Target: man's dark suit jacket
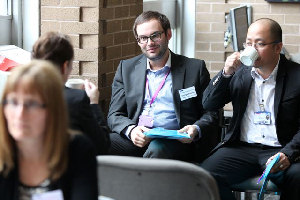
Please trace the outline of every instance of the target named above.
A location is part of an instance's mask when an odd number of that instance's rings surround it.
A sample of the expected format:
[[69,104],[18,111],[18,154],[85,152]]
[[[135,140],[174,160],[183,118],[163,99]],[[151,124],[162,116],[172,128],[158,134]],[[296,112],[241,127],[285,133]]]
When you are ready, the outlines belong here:
[[[191,59],[171,52],[171,64],[172,88],[175,112],[180,128],[185,126],[194,124],[199,126],[202,134],[209,133],[211,127],[217,120],[218,116],[216,112],[208,112],[204,111],[201,100],[202,100],[202,93],[208,84],[210,79],[208,71],[203,60]],[[109,112],[108,115],[108,124],[112,132],[123,133],[129,125],[137,125],[139,117],[143,108],[143,102],[145,95],[146,72],[147,60],[143,54],[130,59],[121,61],[115,76],[112,86],[112,94]],[[183,101],[180,101],[179,90],[191,87],[194,86],[198,97],[191,98]]]
[[[110,146],[109,131],[102,126],[104,120],[101,117],[101,115],[99,115],[100,109],[98,108],[93,111],[90,105],[90,101],[84,90],[73,89],[65,87],[64,93],[68,108],[70,125],[71,128],[80,131],[89,137],[96,148],[98,156],[99,155],[107,154],[108,150]],[[98,123],[97,120],[95,120],[98,119]]]
[[[300,78],[300,65],[286,59],[285,56],[281,55],[277,74],[275,90],[274,105],[275,123],[278,140],[283,147],[280,151],[287,155],[290,161],[293,162],[300,154]],[[231,78],[226,78],[222,76],[222,71],[212,79],[208,87],[205,91],[203,97],[203,105],[206,110],[211,110],[223,107],[227,103],[232,101],[233,109],[233,116],[231,120],[231,123],[225,136],[223,141],[215,148],[215,150],[224,144],[240,140],[240,129],[241,121],[246,109],[248,101],[251,85],[254,82],[250,72],[252,67],[241,66]]]

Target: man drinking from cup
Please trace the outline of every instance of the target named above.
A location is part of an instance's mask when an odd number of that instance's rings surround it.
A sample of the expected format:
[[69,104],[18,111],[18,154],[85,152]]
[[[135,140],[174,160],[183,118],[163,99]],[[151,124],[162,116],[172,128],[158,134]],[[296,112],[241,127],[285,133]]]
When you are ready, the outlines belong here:
[[203,95],[203,107],[208,110],[221,108],[227,103],[232,102],[233,108],[233,116],[229,128],[222,141],[212,152],[210,157],[203,162],[202,167],[210,171],[217,181],[222,199],[230,200],[234,198],[230,186],[262,173],[268,163],[278,155],[280,156],[279,160],[270,171],[274,176],[270,179],[282,190],[281,199],[300,199],[300,164],[298,160],[300,153],[300,65],[286,59],[284,55],[280,55],[282,45],[282,31],[280,25],[275,21],[267,18],[263,18],[256,21],[249,27],[246,40],[244,53],[235,52],[227,58],[223,69],[210,83]]

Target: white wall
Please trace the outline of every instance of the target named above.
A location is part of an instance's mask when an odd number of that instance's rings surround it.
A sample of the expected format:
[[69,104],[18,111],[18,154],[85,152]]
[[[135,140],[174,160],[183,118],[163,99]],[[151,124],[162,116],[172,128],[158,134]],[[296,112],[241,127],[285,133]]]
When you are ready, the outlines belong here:
[[195,31],[196,33],[195,26],[195,18],[196,12],[195,8],[196,4],[195,0],[178,0],[181,1],[182,6],[181,31],[181,54],[191,58],[195,58]]
[[38,38],[40,34],[40,23],[39,0],[23,0],[23,35],[22,33],[23,39],[23,49],[30,51],[32,50],[32,46],[34,43]]

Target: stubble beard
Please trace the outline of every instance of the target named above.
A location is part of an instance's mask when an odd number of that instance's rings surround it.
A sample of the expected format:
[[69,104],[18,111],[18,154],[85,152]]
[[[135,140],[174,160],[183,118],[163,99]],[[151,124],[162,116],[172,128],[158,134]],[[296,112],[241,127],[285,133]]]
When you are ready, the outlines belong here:
[[142,50],[144,54],[149,60],[154,61],[160,60],[165,54],[168,49],[168,43],[160,45],[155,45],[159,48],[161,48],[157,55],[149,56],[151,55],[147,52],[148,51],[144,49]]

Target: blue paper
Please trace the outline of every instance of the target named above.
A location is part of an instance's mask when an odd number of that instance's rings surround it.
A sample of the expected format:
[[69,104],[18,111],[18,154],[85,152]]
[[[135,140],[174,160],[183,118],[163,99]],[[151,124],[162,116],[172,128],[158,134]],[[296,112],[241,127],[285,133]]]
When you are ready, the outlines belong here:
[[181,133],[176,130],[169,130],[162,128],[153,128],[146,132],[144,132],[145,135],[150,138],[160,138],[171,139],[175,139],[190,138],[190,137],[186,132],[182,133]]

